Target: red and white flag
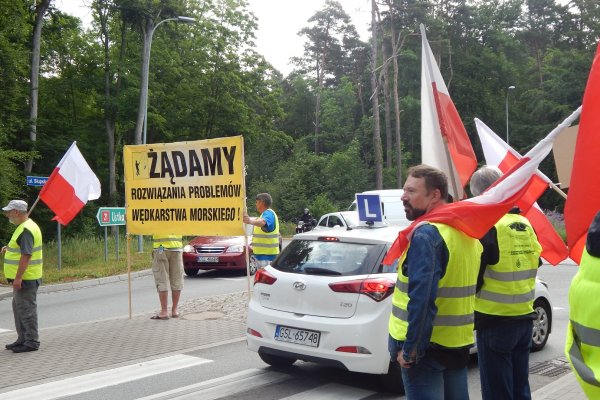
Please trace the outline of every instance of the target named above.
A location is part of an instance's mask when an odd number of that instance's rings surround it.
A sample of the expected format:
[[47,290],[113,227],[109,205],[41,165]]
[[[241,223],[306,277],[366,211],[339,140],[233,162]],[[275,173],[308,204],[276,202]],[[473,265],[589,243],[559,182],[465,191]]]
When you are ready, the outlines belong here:
[[[538,169],[533,176],[528,190],[516,204],[521,210],[522,214],[528,219],[534,228],[542,248],[542,255],[551,265],[556,265],[568,257],[568,250],[565,244],[545,215],[535,202],[546,189],[551,181]],[[487,165],[497,166],[504,174],[517,163],[522,157],[485,124],[475,117],[475,122]],[[523,208],[530,204],[534,204],[529,209]]]
[[464,188],[477,166],[477,160],[469,138],[459,115],[449,93],[426,37],[424,26],[421,23],[422,49],[421,102],[421,147],[422,163],[435,167],[445,172],[449,179],[449,192],[456,201],[465,198]]
[[[569,126],[579,116],[580,108],[559,125],[535,146],[497,181],[481,195],[454,203],[446,204],[435,209],[414,221],[410,226],[399,232],[398,237],[388,252],[384,260],[384,265],[391,265],[407,248],[412,233],[416,227],[427,222],[437,222],[446,224],[455,228],[474,238],[482,238],[491,227],[517,203],[529,189],[533,176],[542,160],[548,155],[552,148],[552,144],[557,135],[565,128]],[[533,203],[523,205],[525,209],[529,209]]]
[[570,257],[579,264],[586,241],[589,227],[595,215],[600,209],[600,173],[598,173],[598,158],[600,154],[600,117],[598,113],[600,109],[600,44],[594,58],[583,98],[581,119],[580,119],[568,196],[565,206],[565,221]]
[[50,176],[48,180],[41,190],[39,197],[56,215],[52,220],[56,220],[63,225],[67,225],[79,212],[88,201],[98,199],[101,193],[101,188],[99,180],[91,169],[76,145],[74,141],[68,150]]

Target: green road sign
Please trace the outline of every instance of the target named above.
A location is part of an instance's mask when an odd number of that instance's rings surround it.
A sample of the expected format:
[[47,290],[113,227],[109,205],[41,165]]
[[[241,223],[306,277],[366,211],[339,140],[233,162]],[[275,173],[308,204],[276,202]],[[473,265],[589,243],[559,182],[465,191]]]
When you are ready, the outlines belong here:
[[126,211],[125,207],[100,207],[96,216],[100,226],[126,225],[125,219]]

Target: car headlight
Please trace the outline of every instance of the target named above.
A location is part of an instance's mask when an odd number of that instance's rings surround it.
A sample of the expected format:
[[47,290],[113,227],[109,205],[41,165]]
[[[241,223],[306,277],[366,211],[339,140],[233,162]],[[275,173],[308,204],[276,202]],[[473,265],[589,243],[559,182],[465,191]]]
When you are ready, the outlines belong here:
[[224,252],[229,253],[240,253],[244,252],[244,245],[233,245],[235,246],[231,246]]
[[187,253],[195,253],[195,248],[191,245],[187,244],[189,245],[184,246],[183,251]]

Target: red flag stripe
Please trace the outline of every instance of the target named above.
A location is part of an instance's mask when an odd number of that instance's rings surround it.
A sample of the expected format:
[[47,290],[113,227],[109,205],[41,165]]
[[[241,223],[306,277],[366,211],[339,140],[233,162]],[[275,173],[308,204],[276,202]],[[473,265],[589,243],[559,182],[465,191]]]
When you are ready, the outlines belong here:
[[585,243],[588,229],[595,215],[600,209],[600,175],[597,171],[598,159],[600,152],[600,118],[597,113],[600,108],[600,44],[597,49],[591,68],[583,99],[582,110],[575,150],[573,166],[567,200],[565,206],[565,221],[570,257],[579,264]]
[[60,168],[55,168],[48,180],[42,189],[39,196],[44,202],[57,215],[52,219],[56,220],[63,225],[67,225],[79,212],[85,204],[77,196],[73,187],[59,172]]

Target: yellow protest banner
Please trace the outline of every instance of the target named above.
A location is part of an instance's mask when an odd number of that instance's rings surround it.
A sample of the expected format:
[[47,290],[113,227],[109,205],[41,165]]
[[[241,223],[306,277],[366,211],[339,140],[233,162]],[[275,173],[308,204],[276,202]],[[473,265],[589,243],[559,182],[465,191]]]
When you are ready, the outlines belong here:
[[168,234],[191,235],[228,236],[243,235],[243,210],[245,197],[243,136],[184,142],[124,146],[124,161],[127,232],[134,234]]

